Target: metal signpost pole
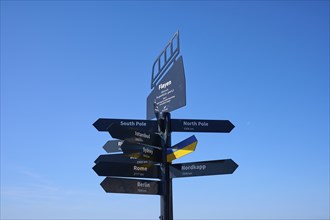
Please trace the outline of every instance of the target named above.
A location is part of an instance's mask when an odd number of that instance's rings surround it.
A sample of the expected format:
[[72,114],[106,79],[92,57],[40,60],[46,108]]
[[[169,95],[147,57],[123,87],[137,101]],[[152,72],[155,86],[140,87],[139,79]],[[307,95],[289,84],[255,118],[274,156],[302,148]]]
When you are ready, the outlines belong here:
[[171,138],[170,121],[171,121],[170,117],[170,113],[166,112],[162,112],[164,113],[158,113],[157,116],[158,121],[159,125],[159,130],[161,135],[162,143],[162,152],[161,175],[162,184],[161,207],[161,213],[160,220],[173,220],[173,208],[172,185],[172,178],[170,178],[170,163],[167,162],[167,148],[172,146],[171,145]]

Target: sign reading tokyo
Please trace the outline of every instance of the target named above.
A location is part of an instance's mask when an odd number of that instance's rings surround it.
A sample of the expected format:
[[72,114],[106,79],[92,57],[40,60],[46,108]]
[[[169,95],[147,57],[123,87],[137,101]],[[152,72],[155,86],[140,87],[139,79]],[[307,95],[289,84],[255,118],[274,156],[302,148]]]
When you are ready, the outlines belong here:
[[180,56],[173,64],[172,66],[166,74],[153,89],[147,98],[147,119],[155,118],[155,111],[160,112],[170,112],[185,106],[186,104],[186,84],[185,75],[182,56]]
[[135,143],[130,143],[126,141],[124,141],[122,145],[122,150],[126,155],[135,157],[140,159],[153,161],[157,162],[161,162],[161,149],[150,146],[137,144]]

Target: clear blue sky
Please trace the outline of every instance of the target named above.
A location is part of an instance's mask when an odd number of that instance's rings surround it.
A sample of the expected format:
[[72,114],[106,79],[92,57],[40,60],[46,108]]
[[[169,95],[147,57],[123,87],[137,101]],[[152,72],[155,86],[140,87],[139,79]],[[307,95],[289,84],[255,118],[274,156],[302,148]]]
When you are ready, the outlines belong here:
[[[228,119],[237,127],[229,134],[194,133],[199,141],[195,152],[176,161],[187,162],[231,158],[240,165],[233,175],[173,179],[174,207],[174,218],[179,219],[329,219],[329,1],[216,1],[144,2],[125,1],[1,1],[1,219],[157,219],[160,213],[159,196],[120,194],[106,194],[99,185],[103,178],[96,175],[92,168],[95,159],[104,152],[101,146],[111,138],[109,134],[98,132],[91,124],[100,117],[144,119],[146,114],[146,99],[150,91],[151,68],[155,59],[175,32],[179,29],[187,83],[187,106],[171,113],[173,118],[210,119]],[[193,134],[190,133],[173,133],[171,142],[176,143]]]

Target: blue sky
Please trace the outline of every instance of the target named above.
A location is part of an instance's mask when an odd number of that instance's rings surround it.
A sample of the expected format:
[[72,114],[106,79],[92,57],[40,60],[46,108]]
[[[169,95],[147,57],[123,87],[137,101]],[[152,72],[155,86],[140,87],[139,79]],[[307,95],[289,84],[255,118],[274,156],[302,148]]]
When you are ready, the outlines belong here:
[[[229,134],[194,133],[199,142],[195,152],[177,160],[177,163],[231,158],[240,166],[233,175],[173,179],[174,218],[179,219],[329,219],[329,1],[168,1],[157,2],[145,1],[1,1],[1,219],[157,219],[160,212],[159,196],[119,194],[106,194],[99,185],[103,178],[96,175],[92,168],[95,159],[104,152],[101,146],[111,138],[109,134],[98,132],[91,124],[100,117],[144,119],[146,114],[146,99],[150,92],[151,67],[154,61],[174,33],[179,30],[187,84],[187,106],[171,113],[173,118],[202,119],[228,119],[237,127]],[[193,134],[190,133],[173,133],[172,140],[174,144]]]

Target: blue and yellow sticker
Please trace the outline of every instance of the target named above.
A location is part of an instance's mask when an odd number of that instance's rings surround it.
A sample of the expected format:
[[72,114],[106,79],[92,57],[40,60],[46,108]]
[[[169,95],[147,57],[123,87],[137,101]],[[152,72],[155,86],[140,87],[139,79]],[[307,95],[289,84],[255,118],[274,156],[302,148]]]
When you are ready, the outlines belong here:
[[196,145],[197,147],[197,142],[198,142],[195,136],[194,135],[173,146],[172,147],[167,149],[167,162],[170,162],[174,160],[184,156],[195,151]]

